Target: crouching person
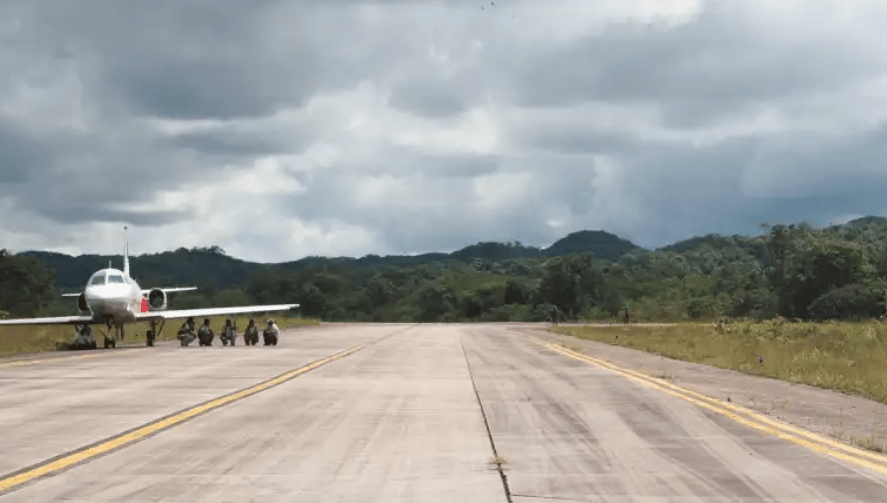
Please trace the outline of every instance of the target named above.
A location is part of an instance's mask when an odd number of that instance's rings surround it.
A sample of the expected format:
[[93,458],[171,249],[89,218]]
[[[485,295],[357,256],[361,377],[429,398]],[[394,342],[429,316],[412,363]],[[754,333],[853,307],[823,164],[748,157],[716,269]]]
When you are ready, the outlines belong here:
[[255,324],[254,320],[250,319],[244,333],[244,341],[246,345],[257,345],[259,338],[259,333],[258,328]]
[[214,338],[214,333],[209,326],[210,322],[209,318],[205,318],[203,324],[198,330],[198,334],[199,344],[202,346],[211,346]]
[[224,346],[226,346],[230,343],[231,347],[235,345],[236,331],[236,324],[231,320],[233,319],[228,318],[225,323],[225,327],[220,335],[220,338]]
[[73,349],[96,349],[96,344],[91,325],[87,324],[75,324],[75,334],[73,346]]
[[279,334],[279,329],[272,319],[267,320],[268,325],[267,329],[263,331],[264,345],[276,345],[278,340]]
[[182,326],[177,333],[177,337],[181,342],[182,347],[187,346],[197,338],[195,332],[194,321],[193,317],[189,317]]

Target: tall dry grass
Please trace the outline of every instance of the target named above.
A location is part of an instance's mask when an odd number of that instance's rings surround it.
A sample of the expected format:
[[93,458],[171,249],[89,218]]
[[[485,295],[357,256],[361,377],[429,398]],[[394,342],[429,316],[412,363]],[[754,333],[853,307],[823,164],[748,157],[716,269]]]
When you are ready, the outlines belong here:
[[853,323],[792,323],[780,319],[757,323],[752,322],[720,323],[709,325],[687,323],[670,326],[643,327],[635,326],[592,327],[561,327],[551,329],[556,332],[580,338],[625,346],[682,360],[836,390],[859,395],[887,403],[887,324],[877,321]]

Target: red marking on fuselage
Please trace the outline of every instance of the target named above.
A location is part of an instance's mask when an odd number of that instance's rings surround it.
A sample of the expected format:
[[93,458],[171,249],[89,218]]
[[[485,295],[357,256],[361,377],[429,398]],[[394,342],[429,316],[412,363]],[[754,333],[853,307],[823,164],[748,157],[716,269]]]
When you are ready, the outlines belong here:
[[141,302],[141,312],[148,312],[149,310],[149,306],[148,301],[147,299],[143,298]]

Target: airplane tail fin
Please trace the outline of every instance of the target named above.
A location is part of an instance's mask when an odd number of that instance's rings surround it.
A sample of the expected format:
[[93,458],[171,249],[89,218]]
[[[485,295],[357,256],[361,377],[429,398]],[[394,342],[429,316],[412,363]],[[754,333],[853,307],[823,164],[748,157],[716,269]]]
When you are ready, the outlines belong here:
[[126,236],[126,231],[128,227],[124,226],[124,239],[125,243],[124,250],[124,273],[128,278],[130,275],[130,271],[128,255],[128,240]]

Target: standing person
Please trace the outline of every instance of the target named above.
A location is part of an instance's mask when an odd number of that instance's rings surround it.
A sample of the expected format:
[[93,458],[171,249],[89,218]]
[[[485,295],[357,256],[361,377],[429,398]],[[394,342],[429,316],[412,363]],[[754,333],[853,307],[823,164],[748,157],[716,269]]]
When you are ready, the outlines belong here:
[[246,345],[256,345],[259,339],[258,328],[255,324],[254,320],[250,319],[244,333],[244,340]]
[[278,340],[279,334],[279,329],[272,319],[269,318],[267,321],[268,327],[263,333],[264,339],[264,345],[276,345]]
[[178,332],[177,337],[181,341],[181,345],[184,347],[189,345],[197,336],[195,332],[194,321],[193,317],[189,317],[183,324]]
[[214,338],[214,334],[209,325],[210,323],[209,318],[205,318],[203,325],[202,324],[198,331],[199,344],[202,346],[211,346]]
[[629,310],[630,309],[626,308],[624,314],[624,323],[625,325],[629,324]]
[[553,325],[556,326],[558,325],[558,318],[559,312],[557,306],[553,306],[551,312],[551,316]]
[[225,323],[225,327],[220,335],[220,338],[224,346],[227,346],[230,341],[231,346],[235,346],[236,331],[236,327],[233,322],[231,318],[227,318]]

